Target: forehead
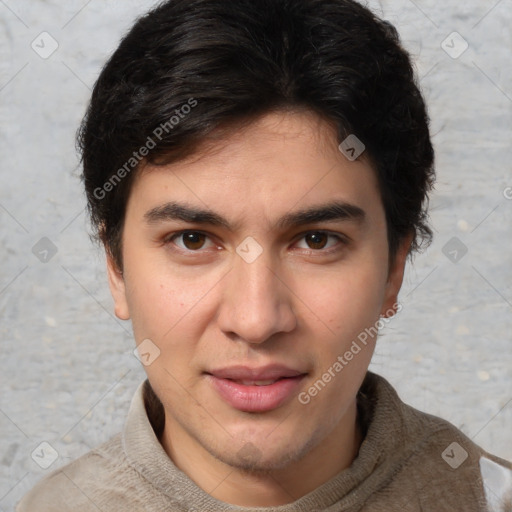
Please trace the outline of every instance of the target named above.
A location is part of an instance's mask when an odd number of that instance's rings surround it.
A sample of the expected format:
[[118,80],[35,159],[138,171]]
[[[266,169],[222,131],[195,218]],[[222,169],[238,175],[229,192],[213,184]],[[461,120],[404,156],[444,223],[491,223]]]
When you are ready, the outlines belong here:
[[311,112],[277,112],[268,114],[241,128],[210,139],[191,156],[178,162],[163,166],[147,165],[139,174],[134,184],[130,201],[149,208],[176,199],[195,205],[215,210],[233,210],[237,207],[247,215],[251,212],[258,212],[261,218],[270,218],[277,212],[302,208],[328,201],[346,201],[361,207],[379,199],[376,176],[368,160],[362,157],[356,161],[349,161],[338,148],[339,143],[335,126]]
[[[210,166],[218,162],[228,167],[231,162],[250,154],[251,158],[269,159],[276,156],[276,152],[284,151],[288,152],[299,141],[315,153],[323,153],[327,155],[338,144],[335,122],[323,118],[309,110],[303,109],[296,110],[281,110],[264,114],[254,119],[246,119],[218,128],[207,135],[195,148],[193,153],[175,163],[174,168],[196,167],[201,165]],[[156,167],[150,164],[144,166],[137,175],[138,178]]]

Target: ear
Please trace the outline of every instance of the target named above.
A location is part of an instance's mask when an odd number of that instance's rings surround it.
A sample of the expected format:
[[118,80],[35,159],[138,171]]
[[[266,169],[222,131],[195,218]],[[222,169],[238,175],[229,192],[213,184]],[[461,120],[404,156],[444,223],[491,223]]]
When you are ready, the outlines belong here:
[[388,279],[386,284],[385,295],[380,316],[386,317],[390,317],[390,311],[394,311],[397,312],[398,296],[403,280],[406,261],[413,238],[413,234],[411,234],[403,239],[396,252],[394,259],[391,263],[388,274]]
[[117,265],[109,251],[106,250],[108,280],[111,293],[114,301],[115,309],[115,313],[118,318],[122,320],[128,320],[130,317],[128,305],[126,297],[126,290],[124,278],[122,271],[118,269]]

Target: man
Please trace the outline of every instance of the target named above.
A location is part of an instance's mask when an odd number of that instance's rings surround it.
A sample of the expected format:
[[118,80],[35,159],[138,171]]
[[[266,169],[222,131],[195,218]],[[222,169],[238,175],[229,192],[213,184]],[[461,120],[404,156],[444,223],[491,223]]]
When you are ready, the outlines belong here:
[[138,21],[101,72],[79,136],[90,215],[106,251],[109,281],[118,318],[132,321],[135,338],[148,378],[135,395],[123,433],[43,480],[19,505],[18,511],[186,511],[389,511],[393,510],[482,511],[505,503],[510,464],[485,452],[447,422],[405,406],[386,380],[367,371],[381,325],[399,309],[398,297],[407,256],[431,240],[425,205],[434,180],[433,154],[424,102],[415,82],[410,61],[394,29],[353,0],[169,0]]

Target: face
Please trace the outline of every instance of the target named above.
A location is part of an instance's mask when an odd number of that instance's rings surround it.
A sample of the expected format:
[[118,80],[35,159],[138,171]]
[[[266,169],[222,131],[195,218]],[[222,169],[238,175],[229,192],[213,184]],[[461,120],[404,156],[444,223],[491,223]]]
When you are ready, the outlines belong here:
[[312,113],[270,113],[221,142],[214,151],[200,152],[191,159],[161,167],[147,165],[136,178],[127,207],[123,236],[123,272],[121,276],[109,259],[109,277],[118,317],[132,320],[137,345],[144,341],[153,361],[145,368],[152,387],[165,407],[167,438],[233,467],[269,470],[282,468],[301,459],[355,423],[355,398],[369,364],[376,338],[368,336],[363,344],[360,335],[394,305],[400,287],[407,247],[401,247],[393,265],[389,265],[385,216],[374,171],[364,157],[351,163],[339,150],[334,128]]

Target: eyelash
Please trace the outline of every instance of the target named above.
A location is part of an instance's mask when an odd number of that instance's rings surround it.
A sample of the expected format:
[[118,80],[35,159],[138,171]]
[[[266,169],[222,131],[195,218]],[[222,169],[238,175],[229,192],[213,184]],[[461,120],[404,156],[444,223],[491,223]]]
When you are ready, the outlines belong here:
[[[295,243],[304,239],[309,235],[316,234],[326,235],[330,238],[336,238],[338,243],[333,246],[326,249],[301,249],[310,253],[327,254],[334,252],[349,244],[349,239],[343,235],[323,230],[311,230],[300,234]],[[187,234],[199,234],[205,236],[208,240],[212,241],[210,236],[206,233],[198,230],[185,230],[168,235],[164,240],[164,244],[167,245],[174,244],[175,239]],[[202,248],[196,250],[188,249],[177,246],[177,250],[183,253],[191,254],[204,252],[206,250]],[[218,244],[215,249],[219,249]]]

